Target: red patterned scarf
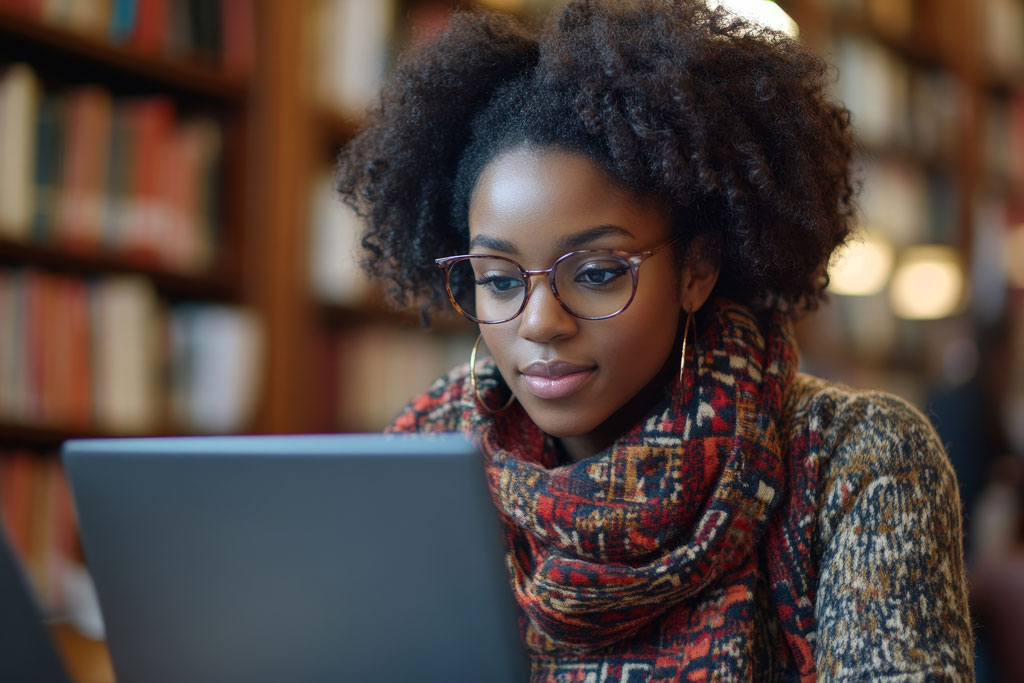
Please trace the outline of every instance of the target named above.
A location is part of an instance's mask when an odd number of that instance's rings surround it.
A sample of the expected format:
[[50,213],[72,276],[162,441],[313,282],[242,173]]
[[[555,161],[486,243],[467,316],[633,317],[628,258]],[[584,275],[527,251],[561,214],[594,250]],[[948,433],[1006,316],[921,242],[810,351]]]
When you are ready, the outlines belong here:
[[576,464],[561,465],[554,442],[536,427],[518,404],[498,416],[478,411],[469,419],[486,455],[492,490],[504,523],[512,588],[524,612],[524,638],[534,660],[534,680],[694,681],[703,680],[813,680],[814,599],[816,579],[809,552],[816,509],[816,470],[806,454],[809,444],[781,433],[780,416],[797,367],[789,322],[778,312],[755,317],[748,309],[723,299],[711,304],[682,388],[674,379],[660,403],[606,451]]

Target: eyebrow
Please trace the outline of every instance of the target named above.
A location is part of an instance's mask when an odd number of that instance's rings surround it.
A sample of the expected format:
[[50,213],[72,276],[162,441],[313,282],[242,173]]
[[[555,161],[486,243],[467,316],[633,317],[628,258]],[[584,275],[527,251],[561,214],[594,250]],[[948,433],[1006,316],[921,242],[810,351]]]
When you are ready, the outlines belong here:
[[[590,228],[561,238],[558,243],[559,250],[569,251],[583,247],[598,239],[610,236],[636,238],[631,232],[620,226],[607,224]],[[477,247],[498,251],[512,255],[519,255],[519,249],[510,241],[483,235],[476,235],[470,242],[470,250]]]
[[519,255],[519,252],[513,243],[507,240],[495,238],[485,235],[476,235],[471,241],[469,246],[471,251],[476,247],[480,247],[513,255]]
[[590,243],[601,238],[611,236],[636,238],[631,232],[622,227],[608,224],[593,227],[580,232],[568,235],[559,240],[559,248],[563,250],[568,251],[586,246]]

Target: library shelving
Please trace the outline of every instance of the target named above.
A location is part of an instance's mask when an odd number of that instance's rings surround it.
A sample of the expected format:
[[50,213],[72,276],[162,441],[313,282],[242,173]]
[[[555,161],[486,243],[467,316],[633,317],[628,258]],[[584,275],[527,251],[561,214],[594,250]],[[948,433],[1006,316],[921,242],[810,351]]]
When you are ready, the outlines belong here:
[[66,487],[56,455],[63,440],[81,437],[281,430],[265,418],[272,410],[262,385],[267,356],[258,272],[267,224],[259,219],[267,204],[250,169],[270,93],[259,91],[254,77],[260,6],[247,0],[200,3],[17,3],[0,0],[0,399],[0,509],[6,531],[21,554],[49,613],[74,619],[66,593],[72,566],[81,564]]
[[[1010,236],[1024,229],[1020,208],[1022,177],[1018,160],[1024,152],[1024,119],[1018,106],[1024,89],[1020,36],[1024,34],[1024,4],[1017,0],[893,0],[787,0],[780,3],[800,25],[802,39],[837,69],[837,94],[851,110],[859,144],[857,177],[863,188],[859,199],[860,239],[885,246],[891,273],[878,290],[851,295],[834,294],[827,306],[801,323],[801,342],[807,367],[853,384],[893,390],[926,409],[930,398],[970,379],[987,350],[977,345],[984,330],[1006,318],[1020,331],[1024,318],[1016,293],[1024,283],[1012,278]],[[925,250],[943,254],[959,282],[952,305],[939,316],[901,311],[896,290],[900,267]]]

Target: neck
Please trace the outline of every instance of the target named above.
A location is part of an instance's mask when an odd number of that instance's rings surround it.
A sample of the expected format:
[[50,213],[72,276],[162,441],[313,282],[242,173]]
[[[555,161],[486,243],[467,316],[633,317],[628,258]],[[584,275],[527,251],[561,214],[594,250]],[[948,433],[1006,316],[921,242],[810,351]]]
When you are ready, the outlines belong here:
[[679,353],[673,353],[653,379],[606,420],[595,429],[583,435],[559,438],[559,444],[571,462],[578,462],[598,454],[610,447],[626,431],[652,409],[662,397],[666,384],[672,381],[674,373],[678,373]]

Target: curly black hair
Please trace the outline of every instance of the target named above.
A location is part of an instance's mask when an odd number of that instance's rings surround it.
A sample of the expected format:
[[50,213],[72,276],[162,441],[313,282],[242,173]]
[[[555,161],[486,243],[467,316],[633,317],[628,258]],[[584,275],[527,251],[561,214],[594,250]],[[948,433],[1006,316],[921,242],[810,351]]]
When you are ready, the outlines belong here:
[[335,185],[342,198],[366,219],[364,268],[389,282],[388,296],[399,305],[444,306],[448,300],[434,258],[468,251],[468,202],[481,171],[497,154],[522,145],[551,146],[584,153],[636,196],[654,198],[667,208],[681,259],[692,255],[691,246],[698,237],[702,255],[718,258],[721,270],[715,291],[755,307],[775,306],[796,312],[814,308],[824,296],[828,258],[848,237],[855,211],[851,164],[854,148],[849,112],[828,97],[829,67],[795,40],[706,6],[702,0],[637,0],[629,3],[582,0],[570,3],[555,21],[533,33],[506,15],[481,12],[457,12],[440,35],[404,54],[362,129],[340,153]]

